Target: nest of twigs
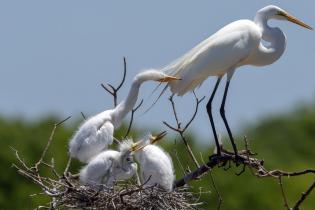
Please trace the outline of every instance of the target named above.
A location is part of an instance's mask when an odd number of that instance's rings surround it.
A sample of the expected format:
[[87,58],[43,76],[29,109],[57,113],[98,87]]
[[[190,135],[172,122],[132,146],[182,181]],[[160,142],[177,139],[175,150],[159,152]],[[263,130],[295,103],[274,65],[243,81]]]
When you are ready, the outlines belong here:
[[145,187],[136,185],[129,183],[123,184],[116,184],[114,188],[103,188],[98,190],[88,186],[78,186],[70,190],[62,196],[58,196],[55,200],[55,205],[70,208],[97,209],[194,209],[201,204],[197,202],[192,193],[184,189],[171,192],[167,192],[157,187]]
[[[86,185],[81,185],[77,175],[73,175],[69,172],[67,166],[64,172],[60,175],[55,169],[53,158],[51,163],[46,163],[41,159],[32,167],[27,166],[23,160],[20,157],[17,151],[15,151],[19,163],[13,166],[17,169],[18,173],[25,177],[41,188],[43,190],[37,195],[45,195],[51,198],[49,202],[36,208],[37,209],[123,209],[197,209],[202,203],[198,201],[198,198],[186,187],[176,188],[175,191],[169,192],[154,186],[147,186],[134,184],[132,181],[118,182],[111,188],[104,186],[95,187]],[[50,176],[43,176],[41,173],[45,168],[52,172]]]

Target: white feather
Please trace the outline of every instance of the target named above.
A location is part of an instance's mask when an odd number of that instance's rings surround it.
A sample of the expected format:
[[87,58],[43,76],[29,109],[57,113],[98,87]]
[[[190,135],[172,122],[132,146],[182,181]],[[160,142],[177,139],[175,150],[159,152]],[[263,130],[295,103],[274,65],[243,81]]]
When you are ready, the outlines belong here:
[[94,156],[98,154],[112,144],[113,140],[113,134],[115,129],[120,126],[122,121],[127,114],[131,111],[135,104],[137,100],[140,86],[144,82],[150,80],[158,81],[165,78],[167,75],[162,72],[154,70],[150,70],[139,73],[135,76],[128,95],[126,99],[120,103],[113,109],[107,110],[90,118],[83,123],[75,134],[70,141],[69,146],[69,152],[71,156],[78,159],[82,162],[86,163],[90,161]]
[[150,144],[145,147],[141,150],[136,152],[135,155],[136,160],[140,163],[140,175],[141,183],[145,183],[145,186],[152,186],[156,185],[168,191],[172,191],[173,187],[173,183],[175,178],[173,165],[172,160],[168,153],[164,151],[161,147],[154,145]]

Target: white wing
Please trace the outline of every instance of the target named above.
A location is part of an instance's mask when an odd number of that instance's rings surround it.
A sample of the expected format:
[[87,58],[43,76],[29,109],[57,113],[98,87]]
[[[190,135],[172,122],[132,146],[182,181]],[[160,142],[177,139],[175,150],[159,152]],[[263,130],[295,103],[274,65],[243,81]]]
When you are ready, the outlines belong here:
[[98,116],[95,116],[84,123],[79,129],[71,140],[69,144],[69,151],[71,156],[76,158],[83,162],[87,163],[92,157],[98,154],[103,150],[107,148],[113,141],[113,137],[114,127],[111,121],[102,119]]
[[170,82],[171,91],[180,95],[184,95],[187,91],[192,90],[199,85],[210,76],[220,76],[225,74],[231,67],[236,66],[250,54],[252,50],[257,49],[260,42],[261,33],[260,30],[255,23],[249,20],[238,20],[226,26],[210,37],[202,42],[183,56],[162,70],[164,72],[169,75],[180,77],[182,80]]

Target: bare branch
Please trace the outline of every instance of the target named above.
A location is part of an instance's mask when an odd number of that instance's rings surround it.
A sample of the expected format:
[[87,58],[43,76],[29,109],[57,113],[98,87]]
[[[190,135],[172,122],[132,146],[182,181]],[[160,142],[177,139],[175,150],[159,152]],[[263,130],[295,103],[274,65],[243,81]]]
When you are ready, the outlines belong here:
[[173,101],[174,94],[172,94],[169,98],[169,100],[171,104],[173,113],[176,123],[177,128],[174,127],[167,123],[168,122],[163,121],[164,126],[165,125],[172,130],[176,132],[180,135],[183,142],[192,160],[197,168],[200,167],[200,166],[188,142],[185,137],[184,133],[191,124],[193,120],[194,120],[199,108],[199,104],[203,101],[205,97],[203,97],[200,99],[199,100],[195,93],[196,92],[193,92],[196,102],[195,110],[191,118],[188,122],[184,127],[184,129],[181,128],[181,123],[179,119],[177,114],[174,99]]
[[[212,172],[211,168],[209,171],[209,172],[211,180],[212,185],[214,188],[218,198],[218,203],[217,210],[220,210],[222,203],[223,199],[216,185]],[[205,163],[203,158],[202,154],[200,154],[202,162]]]
[[82,112],[81,111],[81,115],[85,121],[87,119],[84,113]]
[[109,94],[113,96],[114,103],[114,107],[118,106],[117,105],[117,93],[123,85],[125,81],[126,77],[127,69],[126,63],[126,59],[127,58],[123,57],[124,67],[123,77],[121,81],[116,88],[112,85],[108,83],[106,85],[102,84],[101,85]]
[[300,198],[296,203],[292,209],[293,210],[299,210],[300,208],[300,206],[310,194],[315,187],[315,180],[312,185],[308,188],[306,192],[303,192]]
[[192,117],[191,118],[184,128],[183,131],[184,133],[185,131],[190,125],[195,118],[197,114],[199,108],[199,104],[205,99],[205,96],[203,96],[200,100],[196,95],[194,91],[193,90],[193,94],[195,98],[196,103],[195,110]]
[[284,191],[282,180],[282,176],[279,176],[278,178],[280,187],[281,189],[281,193],[284,201],[284,205],[287,210],[290,210],[290,208],[288,204],[287,198]]
[[135,112],[141,107],[143,103],[143,99],[141,99],[140,103],[134,108],[132,109],[131,114],[131,115],[128,128],[126,133],[124,137],[125,138],[129,135],[132,125],[134,117]]
[[43,159],[45,156],[51,143],[53,139],[54,134],[57,127],[72,117],[70,116],[61,121],[55,124],[54,123],[54,127],[51,133],[48,141],[45,148],[42,153],[41,157],[40,158],[37,162],[34,167],[35,170],[38,171],[38,166],[42,163]]

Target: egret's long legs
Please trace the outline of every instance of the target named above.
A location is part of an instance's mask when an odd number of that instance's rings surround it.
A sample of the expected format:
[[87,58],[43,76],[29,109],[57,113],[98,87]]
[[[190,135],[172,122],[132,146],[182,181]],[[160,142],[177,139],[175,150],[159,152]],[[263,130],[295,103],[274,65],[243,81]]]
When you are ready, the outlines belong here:
[[219,143],[218,137],[216,131],[212,114],[212,102],[214,98],[216,92],[220,82],[222,78],[220,75],[217,80],[213,91],[207,104],[206,109],[207,107],[207,112],[209,117],[212,129],[215,141],[217,150],[217,153],[220,157],[221,153],[221,149]]

